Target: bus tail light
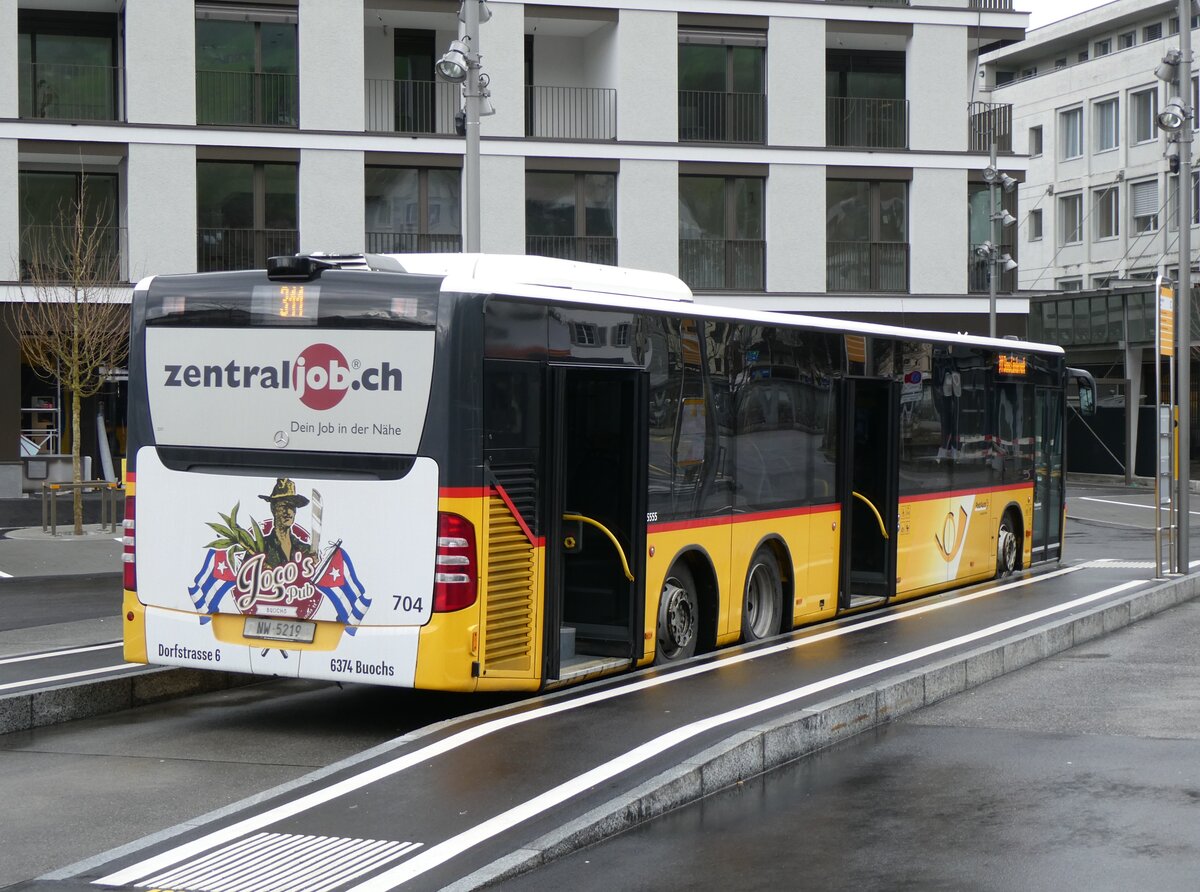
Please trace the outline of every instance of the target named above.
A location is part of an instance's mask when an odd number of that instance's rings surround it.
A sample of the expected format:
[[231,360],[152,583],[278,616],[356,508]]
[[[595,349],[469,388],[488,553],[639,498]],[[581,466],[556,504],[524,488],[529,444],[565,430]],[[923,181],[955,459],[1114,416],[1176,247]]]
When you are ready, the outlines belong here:
[[123,584],[125,589],[131,591],[137,591],[136,570],[135,495],[127,495],[125,499],[125,507],[123,525],[123,551],[122,555],[123,567]]
[[462,609],[476,603],[478,582],[475,532],[472,523],[459,515],[439,511],[435,565],[435,579],[433,599],[433,612],[448,612]]

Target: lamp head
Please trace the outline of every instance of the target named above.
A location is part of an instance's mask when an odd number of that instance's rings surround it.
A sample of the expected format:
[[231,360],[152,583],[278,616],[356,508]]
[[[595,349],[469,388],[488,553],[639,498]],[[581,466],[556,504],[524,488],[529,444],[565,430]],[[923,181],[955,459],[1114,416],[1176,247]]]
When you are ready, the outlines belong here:
[[1018,268],[1018,263],[1014,260],[1012,258],[1010,254],[1004,253],[999,259],[1004,272],[1010,272]]
[[[492,16],[492,12],[483,0],[477,0],[478,4],[478,20],[480,24],[488,22]],[[467,2],[472,2],[472,0],[464,0],[459,9],[458,16],[458,20],[465,24],[466,20],[465,10]]]
[[1176,97],[1171,99],[1156,117],[1158,127],[1166,132],[1173,133],[1182,129],[1189,116],[1180,99]]
[[1156,68],[1154,73],[1157,78],[1168,83],[1172,83],[1177,79],[1178,67],[1182,57],[1179,49],[1170,49],[1163,57],[1160,63]]
[[452,42],[448,50],[438,61],[435,65],[435,71],[438,77],[452,83],[461,83],[466,80],[470,67],[469,54],[471,49],[465,39],[459,39]]

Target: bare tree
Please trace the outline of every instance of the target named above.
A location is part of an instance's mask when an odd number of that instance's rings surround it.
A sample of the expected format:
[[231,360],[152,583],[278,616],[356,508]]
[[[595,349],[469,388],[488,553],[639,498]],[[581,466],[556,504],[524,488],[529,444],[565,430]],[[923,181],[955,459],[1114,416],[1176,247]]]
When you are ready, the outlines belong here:
[[[111,209],[106,206],[92,207],[87,199],[87,177],[81,174],[80,187],[74,198],[61,204],[54,223],[27,226],[22,234],[21,268],[23,300],[15,305],[10,324],[21,345],[23,356],[41,378],[57,381],[70,398],[72,478],[77,485],[81,482],[81,402],[99,393],[110,371],[124,364],[128,351],[128,304],[121,298],[128,286],[121,283],[118,229],[110,224]],[[73,505],[74,534],[83,534],[82,488],[75,485]]]

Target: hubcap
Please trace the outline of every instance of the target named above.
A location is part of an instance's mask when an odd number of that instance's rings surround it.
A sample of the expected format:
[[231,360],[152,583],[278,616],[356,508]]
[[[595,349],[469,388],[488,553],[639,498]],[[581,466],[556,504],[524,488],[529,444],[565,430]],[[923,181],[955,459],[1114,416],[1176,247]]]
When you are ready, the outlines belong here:
[[690,642],[694,632],[696,619],[691,601],[686,590],[673,579],[669,579],[664,586],[663,597],[666,603],[664,627],[673,646],[677,649],[685,647]]
[[1001,525],[998,540],[998,549],[999,563],[1003,572],[1010,572],[1015,569],[1016,561],[1016,539],[1011,529],[1006,525]]
[[760,563],[752,569],[746,592],[746,613],[749,625],[755,638],[760,638],[764,636],[771,621],[770,601],[772,594],[766,572]]

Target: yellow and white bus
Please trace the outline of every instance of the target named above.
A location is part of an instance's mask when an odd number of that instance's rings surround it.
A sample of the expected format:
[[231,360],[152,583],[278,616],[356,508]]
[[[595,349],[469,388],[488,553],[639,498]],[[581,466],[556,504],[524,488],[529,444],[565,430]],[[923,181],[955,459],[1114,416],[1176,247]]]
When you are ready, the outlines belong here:
[[135,287],[130,354],[124,616],[125,657],[138,662],[456,691],[541,689],[774,635],[807,623],[1012,572],[1062,555],[1066,389],[1073,376],[1059,347],[700,305],[680,281],[668,275],[521,256],[457,255],[302,255],[272,259],[266,271],[152,277]]

